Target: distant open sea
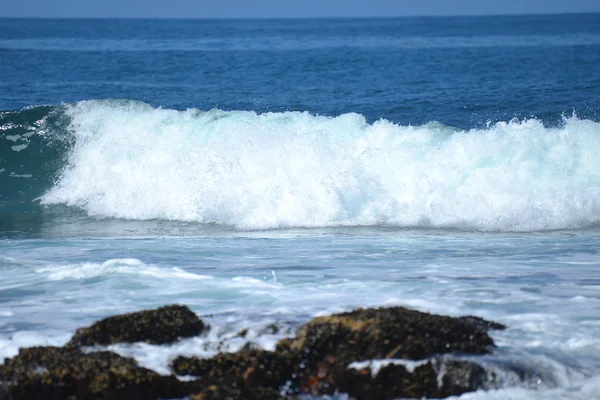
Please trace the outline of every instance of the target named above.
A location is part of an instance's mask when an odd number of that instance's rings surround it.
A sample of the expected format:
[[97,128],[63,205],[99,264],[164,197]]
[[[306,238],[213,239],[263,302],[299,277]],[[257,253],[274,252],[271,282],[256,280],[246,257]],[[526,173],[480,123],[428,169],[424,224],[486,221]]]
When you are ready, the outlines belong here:
[[[481,360],[490,367],[510,363],[536,372],[536,379],[522,381],[504,375],[501,389],[462,395],[463,399],[600,399],[600,13],[545,16],[286,20],[72,20],[0,19],[0,363],[23,347],[46,344],[63,345],[77,329],[105,316],[173,303],[186,304],[213,326],[210,336],[185,340],[173,346],[128,345],[110,347],[164,374],[174,354],[214,355],[221,339],[232,352],[245,344],[241,338],[227,340],[243,328],[249,328],[247,339],[268,349],[312,317],[360,307],[399,305],[446,315],[475,315],[506,324],[509,329],[490,333],[499,347]],[[278,334],[257,336],[262,327],[274,323],[283,327]]]

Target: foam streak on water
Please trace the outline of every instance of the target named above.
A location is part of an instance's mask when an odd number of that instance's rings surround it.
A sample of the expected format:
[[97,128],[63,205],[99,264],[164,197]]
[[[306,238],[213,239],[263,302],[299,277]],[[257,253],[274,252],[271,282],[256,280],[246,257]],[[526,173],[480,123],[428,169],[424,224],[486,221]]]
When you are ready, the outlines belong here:
[[245,229],[348,226],[444,227],[490,231],[525,231],[587,227],[600,222],[600,123],[568,117],[562,127],[548,128],[536,120],[501,122],[482,129],[462,131],[433,122],[423,126],[402,126],[383,120],[370,124],[359,114],[346,114],[333,118],[297,112],[269,113],[155,109],[142,103],[106,101],[88,101],[69,106],[67,112],[71,119],[69,129],[77,141],[59,182],[41,198],[45,204],[64,203],[81,207],[92,215],[144,220],[163,219],[227,225]]

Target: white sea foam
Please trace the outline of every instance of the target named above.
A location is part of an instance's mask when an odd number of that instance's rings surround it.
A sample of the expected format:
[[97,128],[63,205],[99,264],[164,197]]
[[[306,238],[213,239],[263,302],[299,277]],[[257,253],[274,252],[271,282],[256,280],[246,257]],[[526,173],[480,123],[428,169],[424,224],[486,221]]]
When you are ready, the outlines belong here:
[[20,145],[16,145],[11,147],[12,150],[16,152],[19,152],[27,148],[29,146],[26,144],[22,144]]
[[460,131],[435,123],[417,127],[397,125],[384,120],[369,124],[359,114],[347,114],[332,118],[297,112],[267,113],[155,109],[142,103],[107,101],[86,101],[67,107],[72,120],[70,130],[77,140],[68,165],[57,184],[41,198],[44,204],[63,203],[82,207],[93,215],[134,219],[165,219],[229,225],[242,229],[380,225],[404,226],[451,227],[481,230],[514,230],[521,231],[580,227],[600,222],[600,124],[571,117],[559,128],[547,128],[538,120],[502,122],[481,130]]
[[549,399],[572,400],[596,400],[600,399],[600,377],[594,377],[585,381],[576,387],[567,388],[558,388],[542,390],[523,388],[505,388],[498,390],[484,391],[480,390],[475,392],[465,394],[459,397],[450,397],[447,399],[480,400],[545,400]]
[[377,376],[381,369],[390,365],[401,365],[405,367],[408,372],[413,373],[416,368],[423,365],[427,364],[430,360],[426,359],[425,360],[421,360],[393,359],[384,359],[380,360],[371,360],[349,363],[348,368],[360,370],[367,368],[370,368],[373,377]]
[[[253,346],[274,352],[277,341],[290,336],[291,331],[283,329],[276,334],[266,334],[262,332],[266,325],[266,321],[260,321],[253,327],[248,327],[247,322],[235,321],[231,326],[223,326],[210,320],[211,330],[205,335],[181,340],[176,343],[168,345],[154,345],[143,343],[110,345],[107,349],[127,357],[133,357],[143,366],[163,374],[171,374],[170,363],[178,356],[206,358],[210,358],[221,352],[238,352],[246,345],[251,343]],[[246,330],[246,334],[242,338],[238,333],[242,330]]]
[[0,337],[0,365],[4,363],[5,358],[10,358],[16,356],[20,348],[24,348],[36,346],[64,346],[71,336],[67,334],[54,332],[50,331],[46,332],[17,331],[8,338],[4,337]]
[[89,263],[61,265],[50,266],[38,268],[35,272],[42,273],[48,273],[48,280],[61,280],[70,279],[74,280],[95,278],[101,276],[108,276],[116,274],[127,274],[144,275],[155,278],[164,279],[173,279],[200,280],[211,279],[211,276],[200,275],[184,271],[180,268],[174,267],[166,269],[148,265],[137,259],[112,259],[102,263]]

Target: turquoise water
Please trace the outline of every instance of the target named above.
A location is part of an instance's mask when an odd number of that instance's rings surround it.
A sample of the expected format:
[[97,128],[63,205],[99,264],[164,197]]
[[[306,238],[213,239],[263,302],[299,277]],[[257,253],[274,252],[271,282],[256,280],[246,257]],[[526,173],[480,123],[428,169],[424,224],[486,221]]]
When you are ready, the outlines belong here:
[[[169,360],[176,354],[213,355],[218,349],[237,350],[249,339],[268,349],[311,317],[364,306],[402,305],[440,314],[479,316],[506,324],[510,329],[492,334],[499,348],[479,361],[501,376],[500,389],[464,395],[464,399],[593,399],[600,392],[600,257],[596,246],[600,237],[600,94],[600,15],[354,20],[251,21],[0,20],[0,223],[0,359],[14,355],[20,346],[66,343],[76,328],[108,315],[177,302],[188,305],[214,327],[208,337],[190,339],[173,346],[116,346],[111,349],[135,357],[142,364],[166,374]],[[516,365],[534,373],[522,382],[505,366]],[[246,339],[234,337],[242,328],[250,328]],[[267,328],[275,322],[281,328],[276,334]]]

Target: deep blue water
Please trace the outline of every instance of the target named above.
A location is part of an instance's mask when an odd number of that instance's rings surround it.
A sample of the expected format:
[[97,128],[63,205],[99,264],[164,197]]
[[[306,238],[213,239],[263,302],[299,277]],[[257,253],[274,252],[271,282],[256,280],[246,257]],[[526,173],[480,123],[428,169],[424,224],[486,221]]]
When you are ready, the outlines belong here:
[[553,123],[574,110],[582,117],[594,119],[598,114],[600,75],[597,68],[600,55],[600,14],[510,17],[410,18],[339,20],[46,20],[0,19],[0,110],[17,110],[31,105],[70,103],[82,100],[111,98],[136,99],[159,107],[267,111],[302,111],[333,116],[349,112],[361,113],[371,121],[383,118],[402,124],[423,124],[433,120],[466,129],[493,121],[535,117]]
[[[116,346],[113,350],[135,357],[142,364],[168,374],[168,360],[178,353],[211,356],[221,347],[234,351],[246,343],[234,334],[248,327],[247,339],[267,349],[311,317],[364,306],[401,305],[449,315],[477,315],[507,324],[507,331],[492,333],[498,347],[489,357],[475,359],[497,375],[499,388],[464,396],[468,399],[599,399],[600,385],[600,156],[600,14],[552,16],[303,20],[68,20],[0,19],[0,360],[14,355],[19,347],[65,343],[77,328],[107,315],[177,302],[188,305],[212,325],[211,335],[168,346]],[[503,366],[514,364],[532,373],[524,382]],[[276,322],[282,327],[279,335],[259,335],[260,328]]]

